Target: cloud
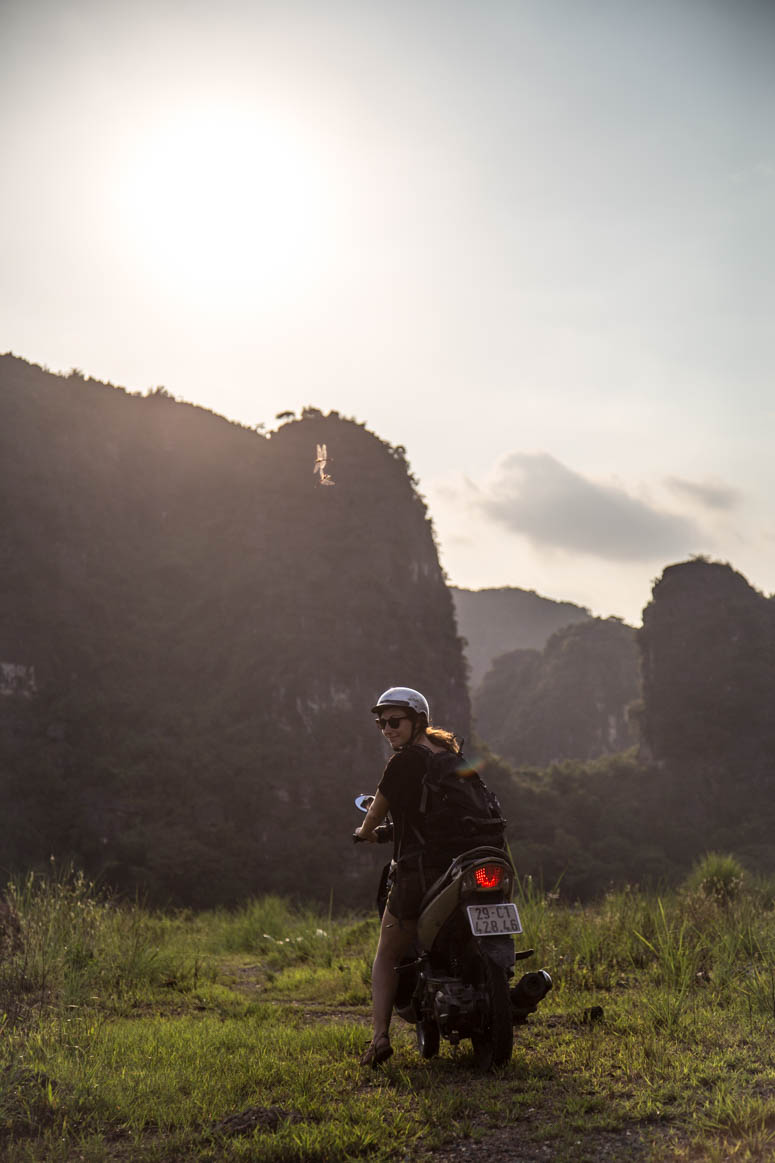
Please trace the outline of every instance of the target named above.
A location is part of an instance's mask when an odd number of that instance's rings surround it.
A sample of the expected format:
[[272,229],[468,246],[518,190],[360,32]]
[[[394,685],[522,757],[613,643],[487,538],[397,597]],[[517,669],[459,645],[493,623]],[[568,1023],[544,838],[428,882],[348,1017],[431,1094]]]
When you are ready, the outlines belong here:
[[645,561],[667,556],[696,552],[699,546],[707,546],[707,536],[688,518],[659,510],[631,496],[620,487],[595,482],[569,469],[548,454],[512,453],[501,462],[490,482],[474,494],[474,505],[493,520],[538,545],[615,561]]
[[665,483],[673,492],[711,510],[730,510],[736,507],[740,501],[740,494],[733,488],[722,483],[716,483],[708,482],[704,483],[692,481],[679,477],[672,476],[665,479]]

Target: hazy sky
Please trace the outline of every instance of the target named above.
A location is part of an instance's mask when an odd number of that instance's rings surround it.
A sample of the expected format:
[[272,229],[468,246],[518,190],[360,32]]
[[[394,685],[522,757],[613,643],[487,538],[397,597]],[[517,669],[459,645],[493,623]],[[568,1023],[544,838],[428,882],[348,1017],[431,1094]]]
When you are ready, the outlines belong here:
[[0,347],[59,371],[72,367],[135,390],[163,384],[171,393],[252,425],[308,404],[354,416],[390,442],[403,444],[434,518],[445,568],[456,585],[520,585],[636,621],[663,566],[697,552],[730,561],[764,592],[775,590],[775,393],[775,2],[766,0],[220,0],[219,4],[166,0],[0,0]]

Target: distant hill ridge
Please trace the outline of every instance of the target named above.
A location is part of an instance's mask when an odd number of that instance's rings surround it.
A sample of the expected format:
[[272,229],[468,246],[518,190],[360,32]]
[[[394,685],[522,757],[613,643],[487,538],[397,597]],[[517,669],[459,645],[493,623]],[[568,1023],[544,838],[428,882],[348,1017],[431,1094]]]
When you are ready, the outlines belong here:
[[559,602],[516,587],[487,588],[474,591],[456,587],[451,587],[459,631],[466,642],[465,652],[470,669],[470,690],[475,691],[496,657],[514,649],[542,650],[553,632],[572,623],[589,620],[592,616],[589,610],[570,602]]

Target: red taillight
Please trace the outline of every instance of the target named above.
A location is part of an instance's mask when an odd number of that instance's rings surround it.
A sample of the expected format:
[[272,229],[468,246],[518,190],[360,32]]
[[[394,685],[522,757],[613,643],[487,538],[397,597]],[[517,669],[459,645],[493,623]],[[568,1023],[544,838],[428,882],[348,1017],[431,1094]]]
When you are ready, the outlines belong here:
[[474,877],[477,887],[485,889],[492,889],[498,887],[501,883],[503,879],[504,869],[501,864],[483,864],[475,868]]

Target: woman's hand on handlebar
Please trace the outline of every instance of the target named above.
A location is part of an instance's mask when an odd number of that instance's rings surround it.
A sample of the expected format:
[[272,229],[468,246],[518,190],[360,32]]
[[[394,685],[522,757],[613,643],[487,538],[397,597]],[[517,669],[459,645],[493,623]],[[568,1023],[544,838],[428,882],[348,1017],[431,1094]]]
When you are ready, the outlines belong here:
[[[389,837],[385,830],[384,826],[380,827],[388,814],[389,808],[389,803],[379,790],[377,790],[362,825],[353,832],[353,842],[385,842]],[[390,836],[392,836],[392,825],[390,825]]]
[[377,843],[382,844],[390,842],[393,838],[393,827],[392,822],[388,822],[378,826],[369,832],[362,832],[363,826],[355,831],[352,838],[355,843],[362,842]]

